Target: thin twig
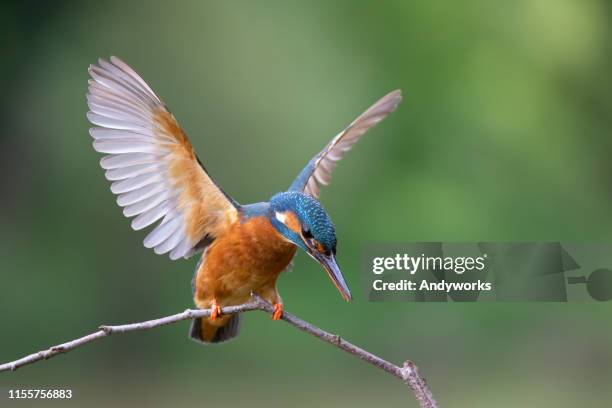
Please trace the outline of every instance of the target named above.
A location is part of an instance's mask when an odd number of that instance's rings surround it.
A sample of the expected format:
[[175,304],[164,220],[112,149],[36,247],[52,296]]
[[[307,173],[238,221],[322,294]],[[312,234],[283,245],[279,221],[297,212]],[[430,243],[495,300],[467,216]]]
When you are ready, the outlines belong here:
[[[410,361],[406,361],[402,368],[377,356],[347,341],[339,336],[325,331],[287,312],[283,312],[282,319],[300,330],[306,332],[379,368],[400,379],[410,386],[421,408],[437,408],[437,404],[424,378],[419,375],[417,367]],[[210,309],[187,310],[183,312],[157,319],[136,323],[111,326],[100,326],[98,331],[29,355],[14,361],[0,365],[0,372],[7,371],[14,371],[21,367],[65,353],[101,338],[106,337],[112,334],[146,330],[191,319],[210,316]],[[272,313],[274,309],[271,304],[254,294],[252,301],[241,305],[225,307],[221,310],[222,314],[232,314],[258,310]]]

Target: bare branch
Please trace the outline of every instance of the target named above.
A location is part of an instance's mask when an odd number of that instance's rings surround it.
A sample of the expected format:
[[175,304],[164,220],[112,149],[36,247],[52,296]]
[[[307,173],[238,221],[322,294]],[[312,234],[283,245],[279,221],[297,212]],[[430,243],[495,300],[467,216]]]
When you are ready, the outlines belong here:
[[[410,361],[406,361],[402,368],[377,356],[345,340],[339,336],[325,331],[287,312],[283,312],[282,319],[300,330],[310,334],[375,366],[404,381],[412,390],[421,408],[437,408],[437,404],[424,378],[419,375],[417,367]],[[112,334],[146,330],[191,319],[210,316],[211,312],[209,309],[187,310],[183,312],[157,319],[136,323],[111,326],[100,326],[98,331],[29,355],[14,361],[0,365],[0,372],[7,371],[14,371],[21,367],[67,352]],[[274,309],[272,305],[254,294],[252,301],[241,305],[225,307],[221,310],[222,314],[232,314],[258,310],[272,313]]]

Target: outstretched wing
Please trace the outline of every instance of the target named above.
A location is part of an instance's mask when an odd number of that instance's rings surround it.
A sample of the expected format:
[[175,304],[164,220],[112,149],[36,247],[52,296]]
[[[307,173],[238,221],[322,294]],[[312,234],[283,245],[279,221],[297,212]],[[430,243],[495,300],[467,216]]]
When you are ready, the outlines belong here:
[[294,181],[290,187],[289,191],[302,191],[318,199],[321,185],[328,185],[331,180],[331,174],[337,163],[343,156],[361,137],[366,131],[382,120],[390,113],[395,110],[402,98],[400,90],[395,90],[384,96],[357,118],[347,127],[331,140],[329,144],[307,164]]
[[222,235],[237,218],[238,205],[219,188],[207,173],[199,161],[189,140],[172,115],[158,97],[139,75],[120,59],[111,56],[110,62],[101,59],[88,70],[91,76],[87,101],[90,110],[87,114],[89,121],[98,126],[90,129],[95,150],[109,155],[102,158],[100,164],[106,171],[106,178],[112,182],[111,191],[117,195],[117,203],[121,206],[126,217],[135,217],[131,224],[133,229],[140,230],[162,220],[145,238],[144,245],[159,254],[170,253],[170,259],[186,258],[218,236]]

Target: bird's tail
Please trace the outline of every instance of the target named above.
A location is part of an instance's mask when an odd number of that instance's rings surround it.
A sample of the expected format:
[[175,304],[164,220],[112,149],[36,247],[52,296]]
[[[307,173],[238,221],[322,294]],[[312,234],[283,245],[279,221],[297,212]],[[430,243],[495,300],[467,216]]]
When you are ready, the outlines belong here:
[[239,334],[240,318],[240,314],[234,314],[232,315],[220,316],[214,321],[212,321],[207,317],[193,319],[191,324],[189,336],[195,341],[205,345],[224,342],[234,338]]

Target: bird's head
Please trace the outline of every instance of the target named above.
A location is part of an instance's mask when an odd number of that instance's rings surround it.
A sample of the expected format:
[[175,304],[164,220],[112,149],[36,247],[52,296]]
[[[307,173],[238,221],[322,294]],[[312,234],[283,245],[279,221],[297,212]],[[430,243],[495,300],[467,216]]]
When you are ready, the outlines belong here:
[[323,267],[345,300],[350,301],[352,297],[350,291],[338,266],[335,258],[336,252],[336,238],[334,226],[330,218],[318,200],[306,194],[299,192],[292,191],[277,194],[273,196],[270,202],[271,211],[270,218],[273,225],[282,236],[305,251]]

